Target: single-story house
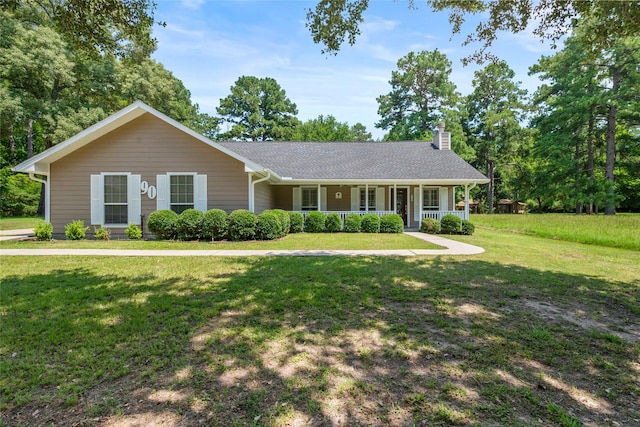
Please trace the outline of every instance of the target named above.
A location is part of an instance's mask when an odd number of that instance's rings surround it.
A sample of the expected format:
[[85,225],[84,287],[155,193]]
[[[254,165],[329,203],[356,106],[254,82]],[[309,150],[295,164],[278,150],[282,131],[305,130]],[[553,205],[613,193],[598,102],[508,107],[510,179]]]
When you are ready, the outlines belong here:
[[160,209],[170,209],[179,213],[188,208],[205,210],[217,208],[230,212],[236,209],[248,209],[257,213],[272,208],[305,212],[316,210],[339,213],[343,218],[349,213],[400,214],[407,227],[418,227],[422,219],[428,217],[440,218],[448,212],[468,219],[468,206],[462,211],[455,211],[454,187],[464,187],[466,201],[470,187],[488,182],[486,177],[450,150],[450,134],[441,126],[432,141],[376,142],[214,142],[143,103],[137,101],[95,125],[14,167],[12,171],[29,174],[32,179],[45,183],[45,219],[54,225],[54,235],[64,235],[64,225],[77,218],[92,226],[102,225],[111,229],[114,235],[120,235],[129,224],[143,224],[150,213]]
[[[480,203],[478,200],[471,199],[467,201],[463,200],[459,201],[456,205],[456,209],[461,211],[466,209],[471,213],[475,213],[473,214],[479,213],[479,209]],[[468,204],[468,208],[467,209],[467,204]]]

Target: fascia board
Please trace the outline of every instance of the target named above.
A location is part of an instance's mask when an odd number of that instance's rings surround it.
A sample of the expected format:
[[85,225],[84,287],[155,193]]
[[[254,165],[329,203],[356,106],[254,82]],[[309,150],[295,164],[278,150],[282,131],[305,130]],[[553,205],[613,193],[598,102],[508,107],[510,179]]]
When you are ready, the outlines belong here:
[[400,180],[396,179],[371,179],[355,180],[325,179],[320,180],[306,179],[293,179],[281,178],[281,182],[278,182],[277,185],[308,185],[312,184],[339,185],[360,185],[364,184],[381,185],[391,185],[395,184],[400,185],[457,185],[463,185],[476,183],[479,184],[484,184],[490,181],[487,179],[456,179],[440,180],[436,179],[428,180],[418,180],[404,179]]

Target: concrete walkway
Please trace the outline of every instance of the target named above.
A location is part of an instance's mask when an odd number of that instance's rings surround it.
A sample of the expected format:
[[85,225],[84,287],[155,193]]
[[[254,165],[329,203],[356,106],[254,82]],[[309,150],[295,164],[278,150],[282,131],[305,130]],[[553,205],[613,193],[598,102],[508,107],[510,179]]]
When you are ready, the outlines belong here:
[[17,230],[0,230],[0,241],[23,240],[30,237],[34,237],[34,229],[19,229]]
[[138,256],[158,257],[163,256],[219,256],[230,257],[267,256],[400,256],[439,255],[470,255],[483,253],[484,249],[479,247],[455,241],[438,236],[415,232],[406,232],[406,234],[444,247],[446,249],[411,249],[389,250],[157,250],[113,249],[8,249],[0,248],[0,256],[41,256],[64,255],[87,256],[125,256],[129,257]]

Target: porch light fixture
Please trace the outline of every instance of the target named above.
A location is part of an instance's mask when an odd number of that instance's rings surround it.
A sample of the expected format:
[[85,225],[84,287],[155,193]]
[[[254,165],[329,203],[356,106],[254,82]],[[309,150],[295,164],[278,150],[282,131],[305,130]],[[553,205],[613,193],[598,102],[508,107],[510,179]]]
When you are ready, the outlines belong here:
[[336,192],[335,195],[335,199],[339,199],[338,200],[342,199],[342,193],[340,192]]

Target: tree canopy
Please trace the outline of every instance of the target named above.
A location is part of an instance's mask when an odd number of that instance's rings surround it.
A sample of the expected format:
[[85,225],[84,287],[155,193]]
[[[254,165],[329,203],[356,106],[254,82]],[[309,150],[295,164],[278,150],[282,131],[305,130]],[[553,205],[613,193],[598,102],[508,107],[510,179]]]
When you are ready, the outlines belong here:
[[[595,24],[589,34],[589,42],[598,48],[605,48],[613,40],[636,35],[640,26],[640,2],[633,1],[542,0],[533,2],[528,0],[493,1],[475,0],[425,0],[434,11],[448,11],[453,34],[458,34],[469,15],[487,17],[477,25],[474,32],[468,34],[464,44],[478,42],[483,45],[470,59],[485,60],[487,50],[502,32],[518,33],[527,30],[530,24],[534,24],[533,33],[541,39],[547,39],[555,42],[570,32],[581,20],[592,19]],[[369,5],[369,0],[319,0],[314,9],[308,9],[306,24],[315,42],[323,45],[322,53],[337,54],[346,39],[352,46],[360,33],[360,25],[364,20],[363,15]],[[408,0],[408,7],[413,7],[416,0]]]
[[241,76],[231,88],[231,94],[221,100],[217,111],[224,123],[230,124],[230,128],[220,135],[220,139],[232,139],[256,141],[283,140],[289,139],[293,129],[298,122],[295,116],[298,112],[296,105],[286,95],[286,91],[282,89],[275,79],[267,77],[263,78],[252,76]]

